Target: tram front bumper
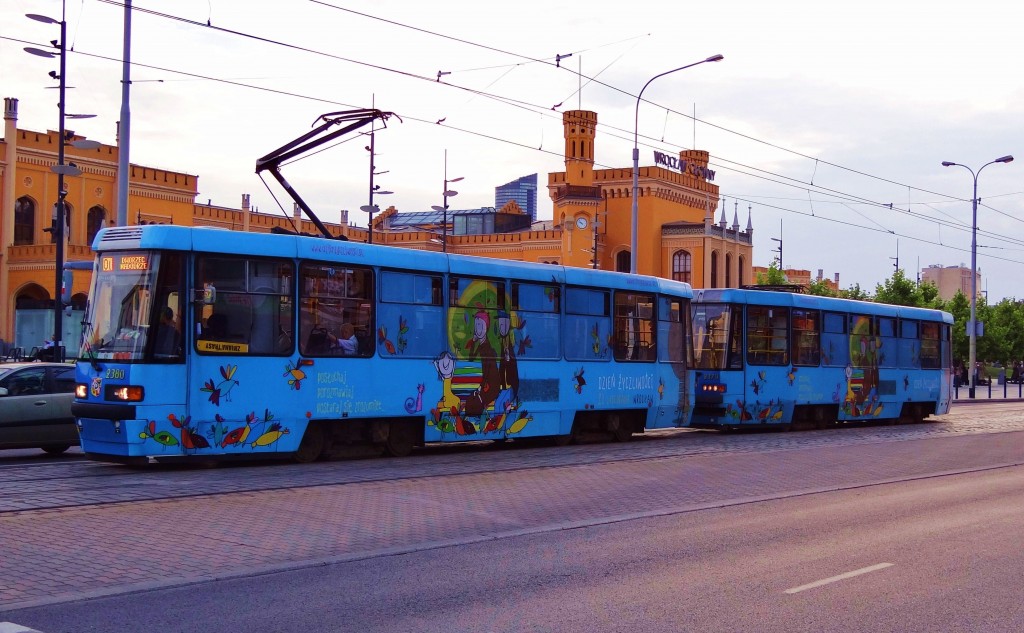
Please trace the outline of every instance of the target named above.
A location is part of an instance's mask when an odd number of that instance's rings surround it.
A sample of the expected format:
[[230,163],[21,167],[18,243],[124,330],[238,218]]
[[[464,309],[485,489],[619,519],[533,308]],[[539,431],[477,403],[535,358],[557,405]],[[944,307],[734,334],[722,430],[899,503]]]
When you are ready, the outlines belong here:
[[76,418],[83,452],[94,459],[102,459],[106,456],[117,457],[145,457],[143,449],[148,421],[137,419],[120,420],[85,418]]

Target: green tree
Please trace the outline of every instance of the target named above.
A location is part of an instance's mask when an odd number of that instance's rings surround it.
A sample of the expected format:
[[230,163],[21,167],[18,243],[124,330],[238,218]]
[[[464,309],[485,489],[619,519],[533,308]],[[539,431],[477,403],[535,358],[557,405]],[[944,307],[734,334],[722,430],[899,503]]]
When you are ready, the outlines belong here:
[[927,281],[919,284],[918,288],[922,301],[922,306],[936,309],[945,309],[945,303],[939,295],[938,287],[933,282]]
[[773,261],[769,266],[766,273],[758,273],[756,281],[756,285],[783,285],[789,283],[785,275],[780,269],[777,262]]
[[959,289],[952,299],[945,304],[945,310],[953,315],[954,321],[952,329],[953,351],[953,358],[963,363],[967,363],[969,345],[966,326],[969,316],[969,300]]
[[839,294],[834,290],[833,290],[826,280],[822,279],[823,280],[814,280],[807,286],[807,294],[821,296],[835,297]]
[[893,305],[916,306],[921,306],[922,298],[915,283],[907,278],[902,269],[896,269],[892,276],[883,283],[876,285],[874,301]]
[[938,296],[938,288],[931,282],[919,284],[907,278],[903,270],[896,270],[891,278],[887,279],[884,283],[876,285],[876,293],[874,298],[875,302],[938,309],[943,307],[943,302]]
[[838,296],[842,298],[866,301],[871,301],[872,297],[860,287],[859,283],[856,283],[847,289],[839,291]]

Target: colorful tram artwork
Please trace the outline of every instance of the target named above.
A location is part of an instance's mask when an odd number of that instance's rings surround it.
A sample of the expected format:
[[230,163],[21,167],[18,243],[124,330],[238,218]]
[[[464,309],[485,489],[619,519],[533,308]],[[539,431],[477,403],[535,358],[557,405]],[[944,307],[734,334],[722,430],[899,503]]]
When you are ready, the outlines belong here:
[[692,306],[692,342],[695,401],[691,425],[695,427],[730,429],[764,425],[823,428],[838,423],[877,421],[901,422],[922,421],[930,415],[948,413],[951,402],[951,315],[942,311],[755,289],[697,289]]
[[686,427],[690,422],[694,396],[687,368],[691,287],[681,282],[605,271],[470,257],[299,236],[229,232],[217,229],[155,225],[105,228],[94,243],[97,254],[77,374],[75,413],[84,452],[93,459],[126,463],[282,455],[306,463],[353,445],[368,445],[397,456],[428,443],[546,437],[565,443],[586,434],[600,434],[622,441],[646,429]]

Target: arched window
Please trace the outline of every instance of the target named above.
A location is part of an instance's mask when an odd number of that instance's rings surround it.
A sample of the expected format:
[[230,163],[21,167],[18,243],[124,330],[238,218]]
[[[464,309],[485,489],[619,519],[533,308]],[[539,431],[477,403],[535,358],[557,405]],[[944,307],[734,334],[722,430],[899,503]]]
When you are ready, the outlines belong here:
[[724,287],[728,288],[732,287],[731,282],[731,278],[732,258],[731,254],[727,253],[725,257],[725,282]]
[[619,252],[616,256],[615,270],[618,272],[631,272],[631,257],[629,251],[624,250]]
[[711,254],[710,273],[710,282],[708,287],[713,288],[718,288],[718,252],[714,250]]
[[672,279],[678,281],[689,283],[691,282],[692,268],[692,258],[690,253],[684,250],[680,250],[673,255],[672,264]]
[[105,211],[102,207],[97,205],[89,209],[87,220],[87,244],[91,245],[97,233],[104,226],[105,218]]
[[15,205],[14,245],[29,245],[33,243],[33,239],[35,227],[35,204],[29,197],[22,197],[16,200]]
[[738,257],[738,268],[737,283],[737,287],[742,287],[745,283],[743,275],[744,271],[745,260],[742,255]]

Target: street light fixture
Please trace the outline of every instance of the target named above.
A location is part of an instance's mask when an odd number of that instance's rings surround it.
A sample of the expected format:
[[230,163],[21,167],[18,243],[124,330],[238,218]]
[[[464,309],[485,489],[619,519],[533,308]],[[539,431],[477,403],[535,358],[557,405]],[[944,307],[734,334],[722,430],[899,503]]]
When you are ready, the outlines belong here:
[[433,210],[442,212],[443,216],[442,225],[443,232],[442,245],[443,252],[447,252],[447,212],[449,207],[448,198],[458,195],[457,191],[449,189],[449,184],[452,183],[462,181],[465,177],[458,177],[449,179],[447,176],[447,150],[445,150],[444,176],[443,195],[443,206],[434,205],[430,206]]
[[[373,203],[373,195],[389,195],[394,193],[392,191],[380,190],[380,185],[374,185],[370,191],[370,200],[371,204],[360,206],[361,210],[368,213],[368,225],[369,235],[368,237],[369,243],[373,243],[373,214],[379,212],[379,206]],[[377,172],[377,174],[385,172]]]
[[647,86],[657,78],[704,63],[720,61],[724,58],[721,54],[717,54],[700,61],[662,73],[651,78],[643,87],[637,97],[635,116],[633,163],[631,238],[631,259],[630,272],[636,275],[638,254],[637,245],[638,221],[638,192],[639,160],[638,137],[638,124],[639,106],[642,99],[642,95]]
[[972,174],[973,182],[972,213],[971,273],[970,315],[968,324],[969,336],[969,356],[968,360],[969,386],[968,395],[971,399],[975,398],[977,376],[975,368],[976,362],[977,327],[976,318],[977,283],[977,207],[978,203],[977,188],[978,177],[983,169],[989,165],[996,163],[1008,163],[1014,160],[1013,155],[1007,155],[984,164],[976,172],[966,165],[944,160],[941,166],[960,166],[966,169]]

